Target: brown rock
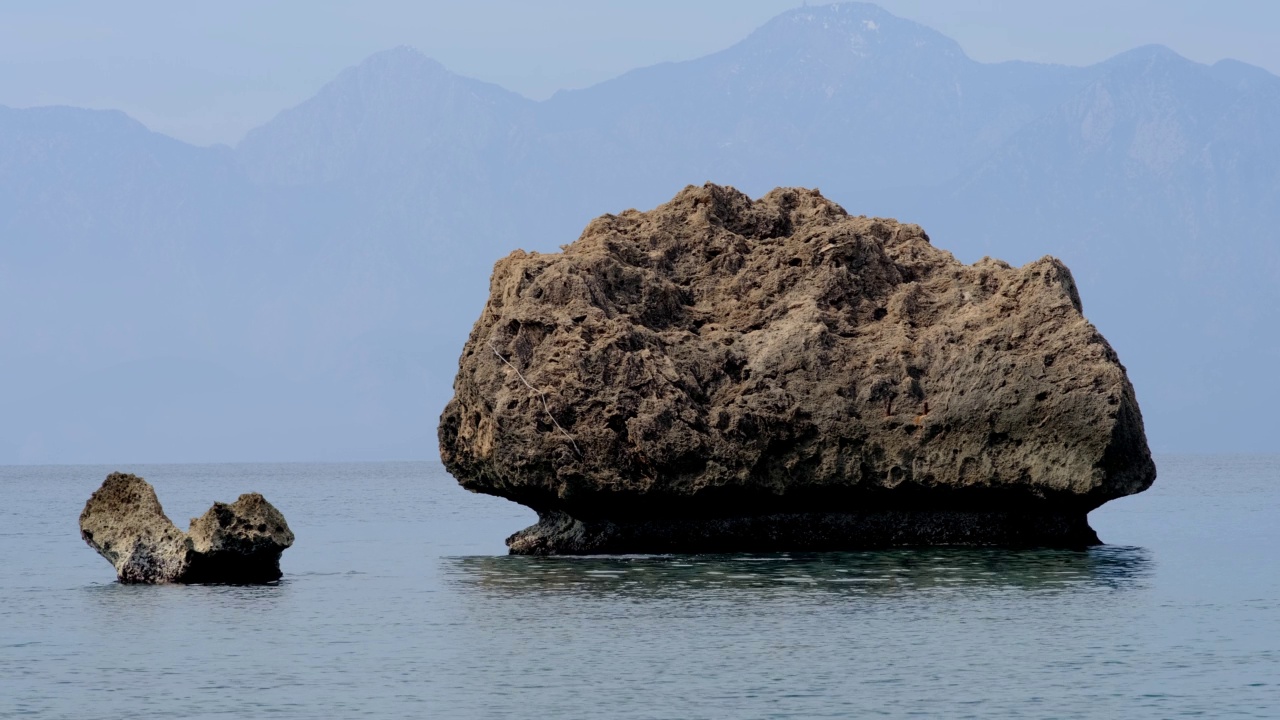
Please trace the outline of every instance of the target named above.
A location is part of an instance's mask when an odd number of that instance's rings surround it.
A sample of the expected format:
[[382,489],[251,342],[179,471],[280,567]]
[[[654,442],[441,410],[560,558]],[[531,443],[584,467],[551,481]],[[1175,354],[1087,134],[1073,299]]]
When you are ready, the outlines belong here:
[[81,537],[115,566],[119,581],[130,583],[260,583],[280,579],[279,559],[284,549],[292,545],[294,538],[282,514],[259,494],[244,494],[233,504],[216,503],[205,515],[192,520],[189,533],[182,533],[164,513],[152,486],[143,479],[130,474],[112,473],[88,501],[80,517]]
[[281,513],[258,493],[242,494],[233,504],[217,503],[201,517],[193,518],[188,532],[196,558],[188,581],[209,582],[220,578],[235,577],[237,582],[268,582],[280,578],[279,560],[282,552],[293,544],[294,536]]
[[142,478],[130,474],[112,473],[91,496],[80,516],[81,537],[113,565],[122,583],[158,583],[175,582],[186,573],[190,565],[190,549],[186,537],[165,514],[152,487]]
[[1096,542],[1086,512],[1111,499],[1147,489],[1156,477],[1134,392],[1114,351],[1084,316],[1071,273],[1051,256],[1018,268],[990,258],[966,266],[932,245],[919,226],[851,215],[813,190],[777,189],[755,202],[730,187],[690,187],[656,210],[602,216],[560,254],[513,253],[495,265],[490,298],[463,351],[453,399],[443,412],[439,433],[443,461],[464,487],[522,502],[540,513],[541,522],[507,540],[513,552],[551,553],[801,549],[919,544],[1018,544],[1082,545]]

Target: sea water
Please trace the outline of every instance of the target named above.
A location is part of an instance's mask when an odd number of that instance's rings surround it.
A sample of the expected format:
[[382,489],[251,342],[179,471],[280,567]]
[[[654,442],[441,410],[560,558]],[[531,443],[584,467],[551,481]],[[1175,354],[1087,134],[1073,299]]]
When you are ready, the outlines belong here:
[[[827,554],[527,558],[505,556],[504,537],[535,520],[527,508],[461,490],[437,463],[4,467],[0,475],[0,717],[80,718],[331,717],[426,718],[803,718],[836,717],[1059,718],[1280,717],[1280,457],[1160,457],[1157,484],[1147,493],[1108,504],[1090,516],[1106,545],[1086,551],[933,549]],[[181,527],[214,502],[258,490],[283,511],[298,539],[282,558],[283,580],[268,586],[131,586],[115,583],[112,568],[79,539],[77,519],[85,501],[112,469],[140,474],[153,483],[167,512]]]

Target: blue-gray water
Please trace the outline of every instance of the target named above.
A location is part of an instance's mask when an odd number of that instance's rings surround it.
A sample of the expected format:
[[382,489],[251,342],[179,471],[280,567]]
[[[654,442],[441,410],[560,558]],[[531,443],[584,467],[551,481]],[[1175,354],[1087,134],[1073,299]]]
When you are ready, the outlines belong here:
[[[533,520],[531,512],[507,502],[465,493],[435,464],[3,467],[0,475],[0,717],[98,718],[135,717],[745,718],[901,716],[952,717],[1280,717],[1280,457],[1164,457],[1152,491],[1107,505],[1090,518],[1108,546],[1086,552],[963,550],[921,550],[821,555],[535,559],[504,557],[503,537]],[[285,513],[298,539],[282,560],[285,577],[278,585],[257,587],[149,587],[116,585],[111,567],[78,539],[77,518],[84,501],[111,469],[138,472],[154,484],[167,513],[179,523],[245,491],[260,490]]]

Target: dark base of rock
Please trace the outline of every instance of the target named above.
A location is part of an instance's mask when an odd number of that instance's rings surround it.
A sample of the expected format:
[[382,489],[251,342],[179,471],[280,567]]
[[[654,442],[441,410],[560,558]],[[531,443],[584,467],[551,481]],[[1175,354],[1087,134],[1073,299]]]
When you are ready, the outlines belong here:
[[280,551],[254,556],[247,556],[234,553],[219,553],[208,555],[194,555],[186,572],[174,582],[189,584],[220,584],[243,585],[269,583],[279,580],[283,574],[280,568]]
[[710,519],[674,518],[619,522],[604,520],[581,521],[559,511],[542,514],[538,523],[509,537],[506,541],[512,555],[549,555],[830,551],[915,546],[985,546],[1079,548],[1102,544],[1083,512],[956,511],[946,510],[883,510],[859,513],[785,513]]
[[118,581],[127,584],[155,584],[160,583],[250,585],[272,583],[282,578],[283,574],[280,568],[280,554],[270,557],[216,556],[201,556],[193,553],[188,556],[186,570],[175,576],[162,574],[155,571],[118,573]]

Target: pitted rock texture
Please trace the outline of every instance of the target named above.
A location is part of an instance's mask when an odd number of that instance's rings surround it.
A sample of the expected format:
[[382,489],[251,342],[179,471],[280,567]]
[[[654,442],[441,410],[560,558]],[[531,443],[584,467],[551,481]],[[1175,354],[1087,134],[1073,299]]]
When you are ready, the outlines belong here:
[[294,538],[282,514],[259,494],[244,494],[233,504],[216,503],[203,517],[192,519],[190,533],[182,533],[165,515],[152,486],[143,479],[130,474],[112,473],[89,499],[80,517],[81,537],[116,568],[119,581],[129,583],[260,583],[280,579],[279,559],[284,549],[292,545]]
[[[1098,541],[1083,518],[1098,504],[1147,489],[1156,477],[1134,391],[1113,349],[1085,318],[1070,270],[1050,256],[1018,268],[987,258],[969,266],[933,246],[920,226],[851,215],[812,189],[778,188],[756,202],[734,189],[710,185],[689,188],[653,211],[601,216],[559,254],[515,252],[495,264],[488,301],[463,350],[453,398],[442,415],[439,431],[442,460],[464,487],[530,505],[543,521],[507,541],[513,552],[541,553],[679,551],[939,544],[1087,544]],[[998,517],[1030,518],[1012,541]],[[746,542],[745,526],[778,540]]]
[[242,494],[233,504],[217,503],[201,517],[192,519],[188,533],[195,556],[188,581],[214,581],[218,578],[234,576],[241,582],[268,582],[280,578],[279,559],[284,550],[293,544],[294,536],[281,513],[258,493]]
[[190,567],[191,555],[187,538],[165,514],[151,485],[141,478],[130,474],[112,473],[90,497],[80,517],[81,537],[113,565],[121,582],[132,583],[174,582],[185,574]]

